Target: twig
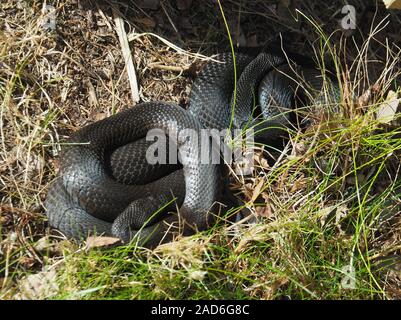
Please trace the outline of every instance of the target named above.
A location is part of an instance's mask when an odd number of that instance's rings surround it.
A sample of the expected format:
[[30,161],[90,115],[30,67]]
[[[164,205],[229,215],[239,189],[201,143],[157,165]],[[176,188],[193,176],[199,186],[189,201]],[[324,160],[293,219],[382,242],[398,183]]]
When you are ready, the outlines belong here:
[[118,35],[122,51],[122,54],[127,67],[127,70],[131,89],[132,97],[134,104],[140,100],[139,95],[137,79],[135,69],[131,52],[129,46],[128,38],[124,28],[124,21],[113,8],[113,13],[116,31]]
[[162,2],[160,4],[164,12],[173,28],[176,33],[179,34],[178,30],[175,25],[170,16],[165,8],[165,7]]

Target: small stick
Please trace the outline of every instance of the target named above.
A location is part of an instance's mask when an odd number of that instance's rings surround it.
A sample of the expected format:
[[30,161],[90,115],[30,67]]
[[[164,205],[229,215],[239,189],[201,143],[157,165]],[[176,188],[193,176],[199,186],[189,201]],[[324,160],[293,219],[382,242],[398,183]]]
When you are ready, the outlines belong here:
[[113,13],[116,31],[118,35],[122,51],[122,54],[127,67],[127,70],[131,89],[132,97],[134,103],[139,102],[140,98],[139,96],[138,85],[135,69],[132,56],[130,49],[127,35],[124,28],[124,21],[113,8]]
[[157,63],[149,63],[148,66],[149,68],[165,70],[170,71],[178,72],[182,72],[189,69],[189,67],[184,67],[174,66],[164,65]]
[[179,34],[178,30],[173,22],[173,21],[169,15],[162,2],[160,4],[169,21],[173,28],[176,33]]

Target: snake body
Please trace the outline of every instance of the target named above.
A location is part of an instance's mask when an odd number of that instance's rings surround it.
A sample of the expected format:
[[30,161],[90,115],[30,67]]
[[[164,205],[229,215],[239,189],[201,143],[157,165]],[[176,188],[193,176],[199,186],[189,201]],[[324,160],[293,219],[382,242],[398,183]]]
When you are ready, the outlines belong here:
[[[177,233],[188,235],[207,228],[214,222],[225,186],[221,176],[221,166],[201,162],[195,150],[200,147],[199,141],[177,140],[175,148],[186,153],[186,162],[181,164],[148,164],[145,154],[152,142],[144,140],[147,132],[152,129],[160,129],[167,134],[190,128],[197,132],[203,128],[222,130],[229,128],[243,129],[250,125],[260,129],[259,138],[268,143],[277,138],[278,134],[272,127],[286,127],[290,119],[289,112],[282,112],[293,107],[295,92],[295,81],[283,75],[292,71],[283,56],[263,52],[259,54],[237,53],[234,59],[231,53],[221,54],[216,57],[219,62],[208,62],[197,77],[192,87],[189,108],[185,110],[177,105],[161,102],[142,103],[103,120],[90,124],[73,134],[62,154],[59,175],[50,188],[45,204],[50,225],[62,231],[66,236],[79,239],[93,233],[116,236],[127,242],[136,238],[141,245],[152,247],[162,242],[171,241]],[[254,91],[259,98],[260,110],[255,109]],[[310,83],[318,72],[308,69]],[[171,211],[179,211],[174,214],[166,214]]]

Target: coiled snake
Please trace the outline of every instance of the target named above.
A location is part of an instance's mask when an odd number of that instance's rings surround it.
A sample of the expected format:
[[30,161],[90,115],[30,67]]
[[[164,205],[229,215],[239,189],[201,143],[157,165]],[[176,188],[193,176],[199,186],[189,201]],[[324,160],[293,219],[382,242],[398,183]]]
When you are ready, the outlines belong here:
[[[152,142],[143,139],[150,129],[160,129],[167,133],[190,129],[197,132],[202,128],[222,129],[252,127],[267,130],[259,136],[267,144],[277,138],[279,133],[271,128],[288,126],[290,118],[289,110],[293,107],[298,87],[294,67],[290,67],[283,55],[263,52],[256,55],[249,53],[237,53],[235,57],[236,71],[233,57],[230,53],[220,54],[215,58],[221,62],[208,62],[195,80],[191,92],[189,109],[185,110],[177,105],[160,102],[143,103],[85,127],[73,134],[62,154],[60,171],[49,191],[45,204],[50,225],[60,230],[67,236],[79,239],[93,233],[116,236],[127,242],[136,238],[141,245],[152,247],[162,242],[171,241],[177,233],[187,235],[208,228],[215,220],[216,207],[226,186],[221,177],[221,166],[209,163],[202,163],[194,150],[200,147],[198,142],[178,139],[175,147],[179,149],[185,146],[187,161],[183,164],[148,164],[145,155]],[[305,67],[302,71],[307,82],[319,90],[322,85],[319,71]],[[253,93],[256,89],[259,102],[255,105]],[[166,213],[177,210],[176,214]],[[164,212],[155,215],[157,211]]]

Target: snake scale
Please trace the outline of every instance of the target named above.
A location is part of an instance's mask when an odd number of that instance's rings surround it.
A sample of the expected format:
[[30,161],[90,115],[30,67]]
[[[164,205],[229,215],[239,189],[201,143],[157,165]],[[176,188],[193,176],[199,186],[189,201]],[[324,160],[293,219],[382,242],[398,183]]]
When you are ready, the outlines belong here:
[[[45,202],[49,224],[63,232],[66,236],[79,239],[93,233],[117,237],[126,242],[136,239],[141,246],[153,247],[160,243],[172,241],[176,234],[188,235],[209,228],[214,222],[219,211],[218,204],[226,187],[222,177],[222,166],[213,164],[201,163],[195,150],[200,147],[198,142],[178,139],[175,146],[178,150],[185,146],[187,153],[186,163],[176,164],[148,164],[145,155],[151,143],[144,138],[150,129],[159,129],[166,133],[188,129],[198,131],[203,128],[213,128],[219,130],[230,128],[243,129],[249,125],[261,129],[259,139],[267,144],[278,138],[279,133],[273,127],[286,127],[290,121],[290,111],[298,94],[294,71],[283,54],[262,52],[258,53],[237,52],[234,59],[231,53],[219,54],[205,65],[194,81],[191,91],[188,111],[172,103],[158,102],[142,103],[82,128],[71,136],[60,157],[60,168],[58,176],[51,186]],[[323,82],[318,77],[322,73],[306,66],[303,70],[305,80],[319,90]],[[254,96],[258,99],[255,105]],[[296,65],[297,71],[302,70]]]

